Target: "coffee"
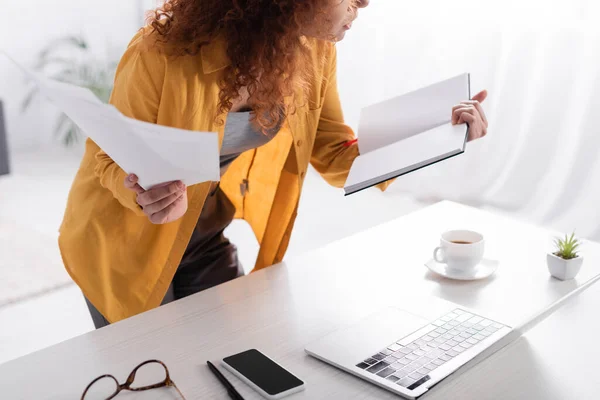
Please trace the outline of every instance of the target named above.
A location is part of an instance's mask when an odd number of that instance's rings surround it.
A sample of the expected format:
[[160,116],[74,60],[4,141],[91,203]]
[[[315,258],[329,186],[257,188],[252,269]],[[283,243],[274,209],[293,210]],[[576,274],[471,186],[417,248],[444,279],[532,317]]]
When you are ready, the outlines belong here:
[[477,266],[483,258],[485,243],[483,235],[474,231],[462,230],[454,230],[443,233],[440,239],[440,246],[435,249],[433,255],[436,262],[446,264],[448,268],[458,270],[467,271]]

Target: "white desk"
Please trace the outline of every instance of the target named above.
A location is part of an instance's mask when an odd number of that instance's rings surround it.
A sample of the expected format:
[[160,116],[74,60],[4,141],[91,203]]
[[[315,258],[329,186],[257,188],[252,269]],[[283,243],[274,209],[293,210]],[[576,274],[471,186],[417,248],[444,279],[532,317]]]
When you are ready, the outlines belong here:
[[[600,272],[600,245],[587,242],[583,249],[586,258],[583,269],[575,281],[561,282],[551,279],[546,269],[545,255],[552,238],[548,231],[449,202],[443,202],[335,243],[317,251],[94,332],[79,337],[0,366],[0,399],[78,399],[85,386],[98,375],[110,372],[123,382],[132,368],[144,360],[156,358],[166,362],[174,380],[188,399],[228,399],[227,394],[205,365],[206,359],[215,360],[253,347],[262,350],[306,381],[306,390],[289,399],[398,399],[395,395],[305,355],[304,345],[371,312],[373,307],[397,302],[404,295],[415,293],[433,294],[485,313],[508,317],[512,322],[525,317],[531,310],[548,304]],[[600,302],[600,286],[592,286],[522,338],[469,370],[440,384],[424,397],[428,399],[596,399],[600,390],[600,375],[597,370],[600,353],[598,342],[600,331],[596,310]],[[501,265],[494,278],[477,282],[455,282],[435,277],[423,265],[438,242],[439,232],[449,228],[468,228],[481,231],[489,242],[487,256],[500,259]],[[139,393],[124,392],[116,399],[177,399],[176,393],[171,388]],[[226,372],[246,399],[260,399],[254,393]]]

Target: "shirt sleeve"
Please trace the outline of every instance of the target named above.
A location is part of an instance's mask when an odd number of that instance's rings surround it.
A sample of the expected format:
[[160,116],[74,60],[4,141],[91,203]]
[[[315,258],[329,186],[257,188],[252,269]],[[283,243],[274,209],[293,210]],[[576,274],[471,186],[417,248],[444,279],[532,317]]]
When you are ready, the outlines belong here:
[[[335,187],[343,187],[355,158],[359,156],[359,151],[356,137],[352,129],[345,124],[337,84],[337,52],[336,47],[332,46],[329,64],[329,73],[323,106],[320,117],[311,158],[311,164],[329,184]],[[376,185],[383,192],[393,180]]]
[[[164,56],[156,52],[149,50],[143,46],[134,38],[121,60],[116,72],[114,86],[109,103],[113,105],[123,114],[128,117],[147,122],[156,123],[164,78]],[[137,171],[124,171],[101,149],[95,156],[97,163],[95,167],[95,174],[103,187],[111,191],[115,198],[124,206],[140,216],[145,216],[136,200],[137,195],[131,190],[124,187],[124,182],[127,175]]]

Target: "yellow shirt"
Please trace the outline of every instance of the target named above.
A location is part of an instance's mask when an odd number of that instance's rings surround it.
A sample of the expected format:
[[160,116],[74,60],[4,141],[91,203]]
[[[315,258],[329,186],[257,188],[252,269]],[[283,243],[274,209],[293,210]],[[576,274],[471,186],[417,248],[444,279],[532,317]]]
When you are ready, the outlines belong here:
[[[211,183],[207,182],[188,187],[188,211],[180,220],[164,225],[153,225],[138,208],[135,194],[123,186],[126,175],[135,171],[124,171],[92,141],[88,138],[84,155],[70,192],[64,217],[60,230],[59,245],[66,269],[85,295],[109,322],[115,322],[159,306],[176,271],[200,214]],[[309,38],[306,43],[311,47],[314,72],[307,97],[298,91],[300,108],[288,118],[279,134],[265,146],[244,153],[234,161],[221,180],[221,187],[236,207],[236,218],[243,218],[249,223],[261,245],[254,271],[282,261],[287,248],[296,215],[302,186],[309,163],[333,186],[342,187],[358,151],[357,144],[348,145],[356,136],[344,122],[337,89],[336,70],[336,50],[334,44]],[[197,55],[171,58],[152,47],[150,38],[139,32],[131,41],[118,66],[110,102],[126,116],[153,123],[190,130],[217,132],[222,144],[224,128],[216,119],[221,72],[229,65],[225,42],[216,40],[203,47]],[[248,180],[248,190],[242,193],[239,186],[244,180]],[[388,182],[378,186],[384,190]]]

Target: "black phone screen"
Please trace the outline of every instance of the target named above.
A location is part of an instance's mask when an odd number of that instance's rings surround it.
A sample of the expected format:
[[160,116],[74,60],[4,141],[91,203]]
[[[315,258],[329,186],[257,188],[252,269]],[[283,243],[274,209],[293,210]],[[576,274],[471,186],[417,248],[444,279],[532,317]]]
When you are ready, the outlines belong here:
[[225,362],[257,386],[270,395],[275,395],[289,390],[296,387],[303,385],[303,381],[299,379],[257,350],[253,349],[222,359]]

